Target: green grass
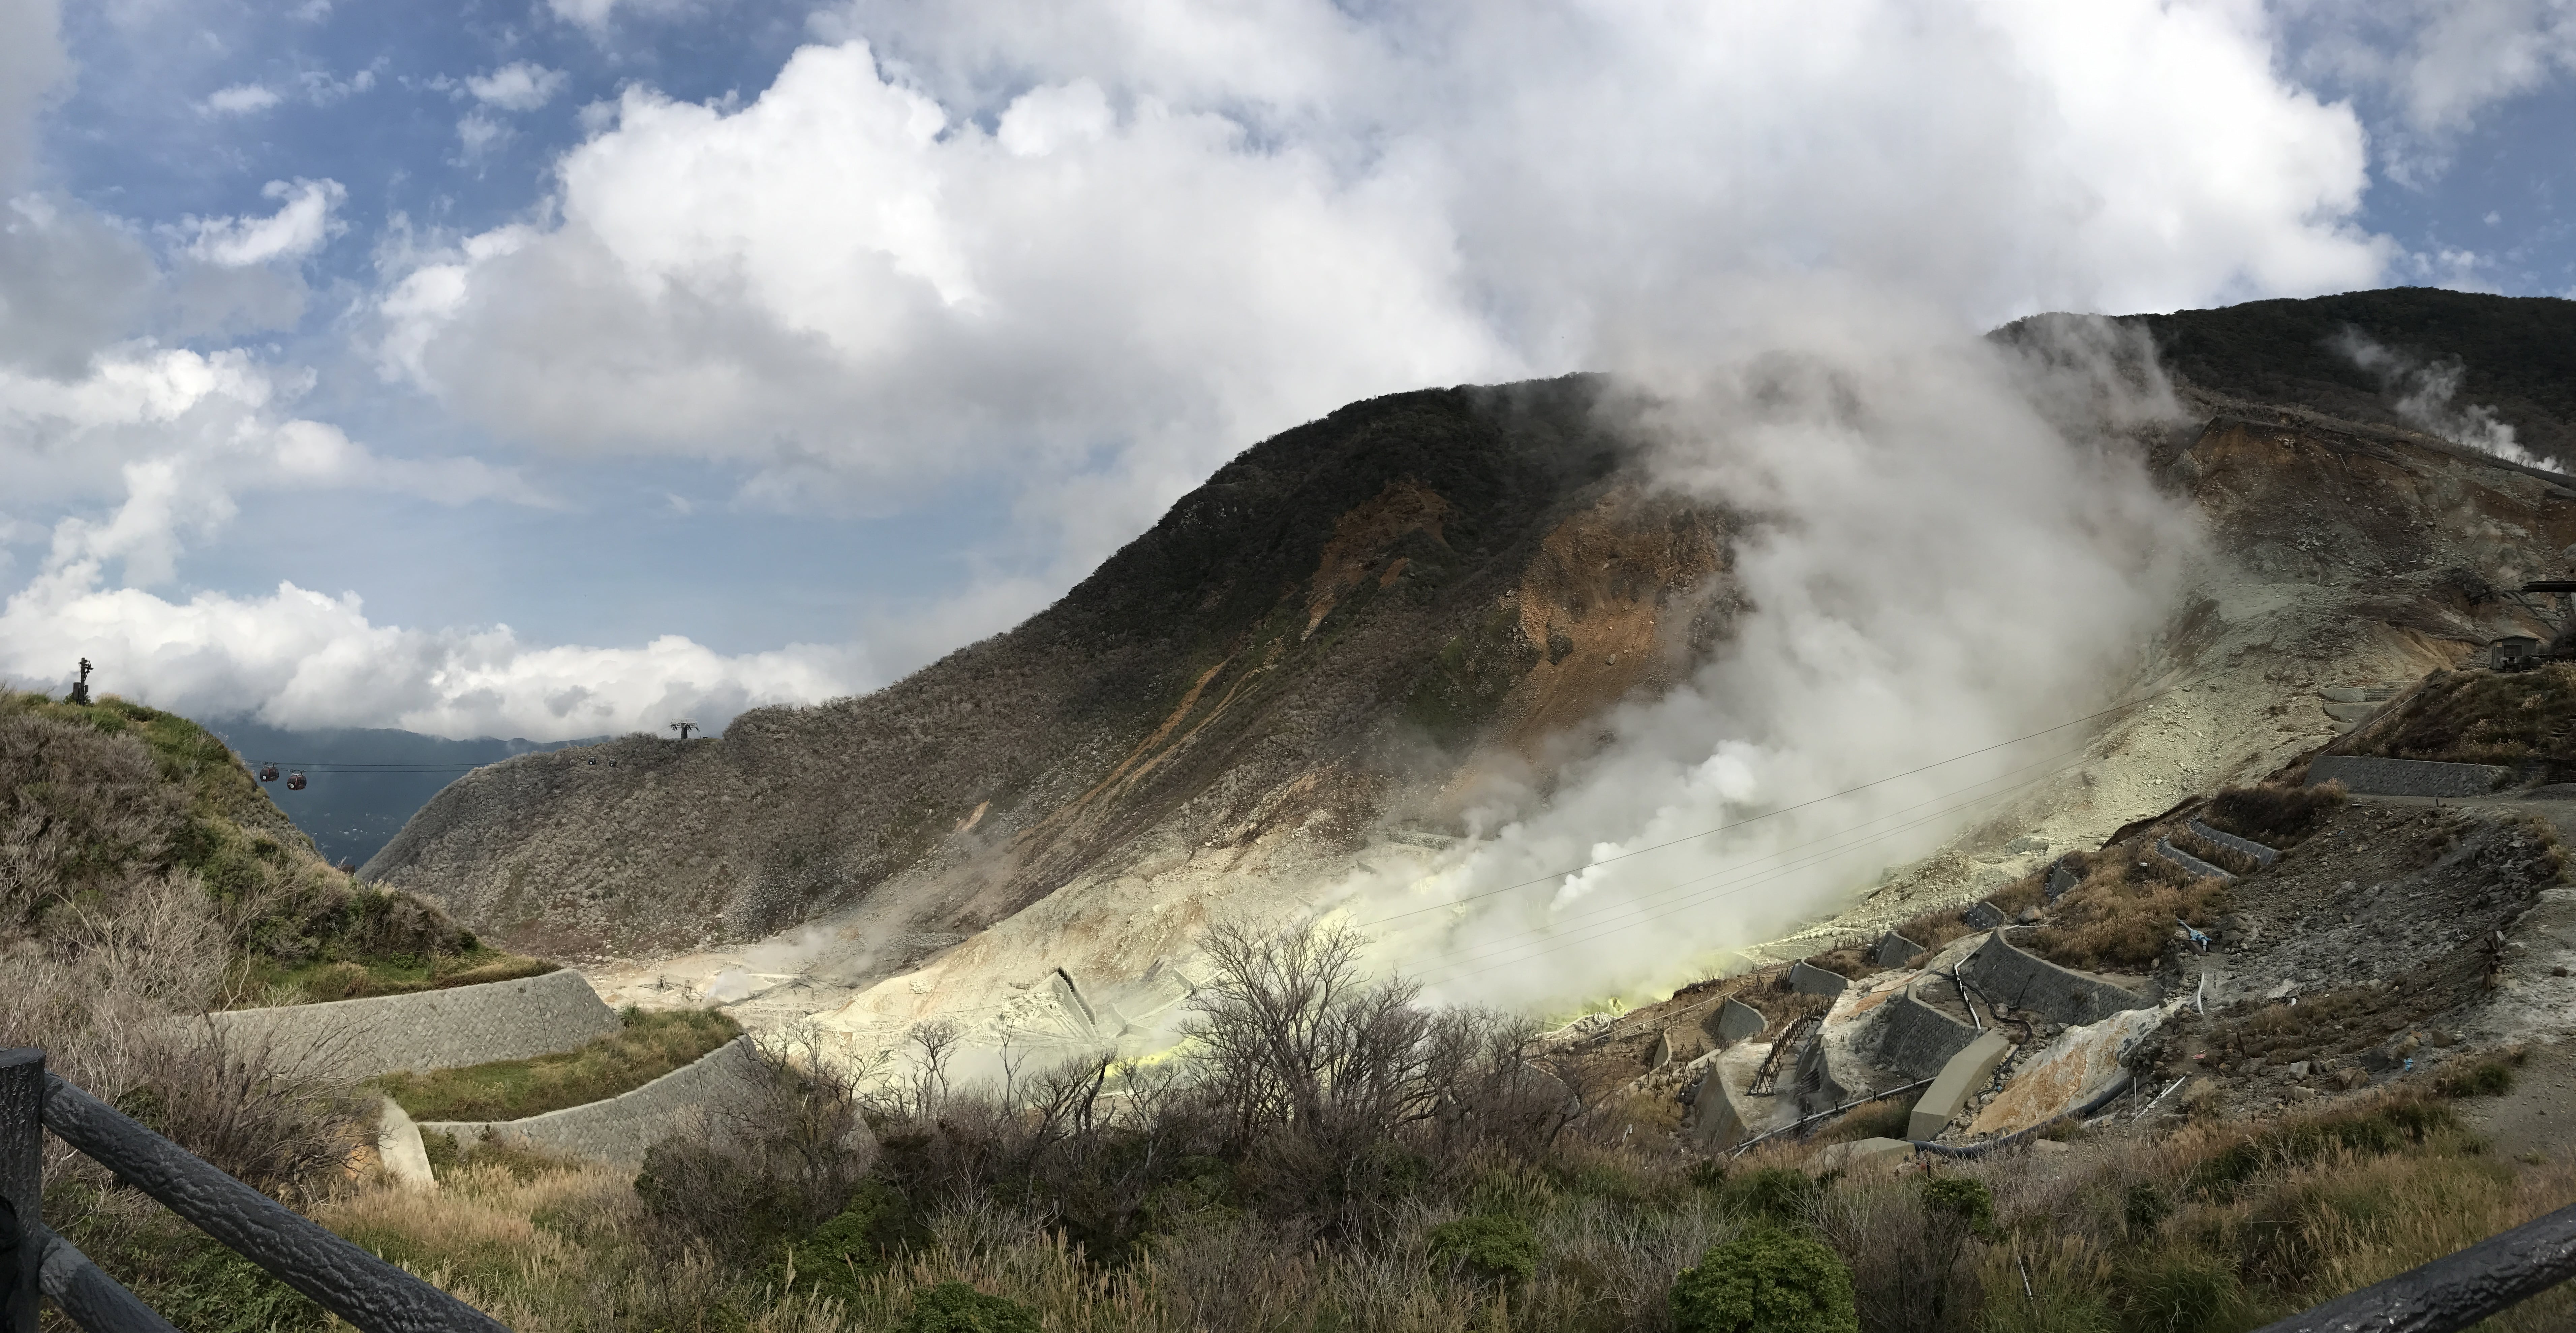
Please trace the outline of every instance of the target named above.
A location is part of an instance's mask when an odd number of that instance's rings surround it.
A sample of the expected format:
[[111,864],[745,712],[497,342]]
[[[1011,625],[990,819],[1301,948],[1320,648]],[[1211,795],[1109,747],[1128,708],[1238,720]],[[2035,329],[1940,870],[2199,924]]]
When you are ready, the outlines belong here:
[[720,1012],[692,1010],[648,1012],[629,1008],[620,1031],[565,1053],[416,1074],[400,1072],[379,1077],[373,1083],[417,1121],[495,1121],[512,1120],[596,1101],[631,1090],[690,1063],[742,1034],[738,1023]]
[[236,990],[244,1006],[259,1006],[277,993],[290,989],[306,1000],[318,1002],[418,992],[538,976],[558,970],[561,964],[478,946],[457,954],[406,954],[351,960],[317,960],[289,966],[267,958],[249,958],[238,968]]

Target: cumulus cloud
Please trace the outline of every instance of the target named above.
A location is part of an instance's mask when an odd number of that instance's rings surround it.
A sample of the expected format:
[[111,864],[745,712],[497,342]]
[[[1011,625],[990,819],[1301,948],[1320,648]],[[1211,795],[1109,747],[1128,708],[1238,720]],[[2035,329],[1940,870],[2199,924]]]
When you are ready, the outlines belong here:
[[166,708],[208,716],[246,713],[280,727],[391,726],[449,736],[493,735],[556,739],[660,727],[673,717],[689,717],[718,729],[747,707],[844,695],[864,682],[861,665],[850,650],[797,645],[773,652],[727,657],[676,635],[635,648],[550,647],[523,642],[507,627],[432,633],[370,623],[356,593],[331,596],[285,583],[263,598],[204,593],[178,603],[141,590],[101,586],[95,568],[74,564],[36,578],[0,608],[0,670],[17,681],[58,688],[68,680],[67,664],[85,656],[106,666],[99,687]]
[[201,105],[206,113],[218,115],[244,115],[267,110],[279,104],[282,98],[276,91],[259,84],[242,84],[222,88],[209,95]]
[[[62,380],[0,369],[0,464],[6,464],[15,503],[73,507],[56,525],[47,570],[120,563],[127,584],[148,585],[170,581],[185,543],[220,529],[235,513],[235,495],[255,490],[360,489],[399,491],[454,505],[486,499],[544,502],[516,473],[467,458],[419,460],[381,457],[350,441],[337,426],[288,416],[284,409],[311,384],[309,372],[273,369],[238,349],[204,353],[135,341],[95,354],[86,375]],[[115,507],[102,514],[79,506],[111,494]]]
[[346,189],[335,180],[270,181],[262,190],[263,197],[279,201],[278,211],[266,217],[185,218],[181,228],[194,234],[185,251],[191,257],[226,267],[238,267],[306,257],[348,228],[333,212],[346,201]]
[[1237,448],[1356,397],[1424,384],[1608,366],[1707,343],[1742,323],[1744,284],[1819,273],[1913,294],[1969,325],[2040,307],[2138,309],[2365,285],[2383,270],[2388,247],[2349,226],[2367,177],[2359,122],[2277,77],[2264,16],[2239,4],[1834,1],[1789,11],[1572,11],[1457,4],[1360,15],[1318,0],[1276,0],[1225,12],[1080,5],[873,6],[838,16],[748,105],[690,105],[632,86],[607,126],[562,158],[552,218],[475,235],[398,276],[378,305],[383,364],[486,429],[545,449],[689,454],[743,466],[750,498],[880,497],[965,473],[1016,478],[1077,573]]
[[2389,123],[2376,148],[2391,178],[2420,189],[2446,172],[2457,140],[2493,105],[2534,92],[2559,75],[2576,70],[2576,9],[2560,0],[2411,0],[2364,10],[2344,5],[2321,5],[2312,2],[2288,5],[2294,13],[2311,13],[2321,21],[2302,63],[2322,76],[2349,85],[2388,110]]
[[524,112],[536,110],[548,103],[564,86],[568,77],[564,71],[550,69],[529,61],[518,61],[501,67],[484,76],[469,76],[463,81],[466,89],[481,103],[507,111]]

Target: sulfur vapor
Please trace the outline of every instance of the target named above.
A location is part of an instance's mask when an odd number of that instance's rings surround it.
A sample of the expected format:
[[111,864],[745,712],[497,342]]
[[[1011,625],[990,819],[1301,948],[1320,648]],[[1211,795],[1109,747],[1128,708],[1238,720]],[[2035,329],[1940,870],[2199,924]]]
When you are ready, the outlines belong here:
[[2181,413],[2142,333],[2102,320],[2064,316],[2023,322],[2009,339],[1985,339],[1874,310],[1807,313],[1685,372],[1664,364],[1632,370],[1630,410],[1659,484],[1736,516],[1732,579],[1745,605],[1724,645],[1679,689],[1614,711],[1597,750],[1561,774],[1552,791],[1504,787],[1470,814],[1471,835],[1424,871],[1359,873],[1325,895],[1336,917],[1376,933],[1381,964],[1423,979],[1442,998],[1542,1011],[1718,971],[1731,950],[1778,936],[1845,905],[1889,868],[1920,857],[2017,797],[2067,780],[2092,727],[2066,726],[2141,688],[2142,650],[2173,607],[2197,538],[2189,510],[2150,482],[2138,440],[2176,424]]

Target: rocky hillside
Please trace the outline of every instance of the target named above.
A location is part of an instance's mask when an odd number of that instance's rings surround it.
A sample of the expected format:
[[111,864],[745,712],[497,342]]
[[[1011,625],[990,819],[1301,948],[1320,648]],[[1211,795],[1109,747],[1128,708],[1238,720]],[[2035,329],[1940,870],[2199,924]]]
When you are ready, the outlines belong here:
[[1439,820],[1440,793],[1480,766],[1520,767],[1594,711],[1632,690],[1654,690],[1722,634],[1729,613],[1724,514],[1652,496],[1601,412],[1602,383],[1581,377],[1501,388],[1428,391],[1364,402],[1260,444],[1229,464],[1048,611],[868,697],[743,714],[718,741],[642,738],[496,764],[452,785],[363,870],[368,879],[437,896],[475,925],[534,948],[632,952],[752,938],[901,888],[906,920],[894,933],[931,948],[1011,915],[1074,879],[1153,875],[1156,862],[1196,858],[1222,871],[1346,862],[1393,809]]
[[[1222,912],[1289,910],[1297,887],[1451,842],[1469,794],[1496,778],[1537,785],[1594,743],[1604,707],[1660,691],[1725,642],[1743,603],[1729,570],[1736,515],[1653,490],[1603,381],[1576,377],[1504,388],[1424,391],[1360,403],[1253,447],[1047,612],[865,698],[743,715],[719,741],[637,738],[487,767],[445,790],[363,873],[438,899],[472,926],[526,948],[607,957],[592,975],[621,1002],[682,990],[792,1017],[832,1009],[844,1025],[886,1025],[955,1002],[979,1017],[1088,1040],[1174,1001],[1195,931]],[[2532,626],[2497,590],[2562,568],[2576,535],[2576,489],[2418,428],[2334,342],[2347,324],[2412,356],[2466,366],[2459,403],[2490,403],[2535,447],[2552,438],[2565,382],[2527,338],[2569,319],[2576,305],[2400,291],[2148,318],[2193,424],[2132,439],[2157,482],[2203,514],[2209,550],[2131,682],[2157,699],[2105,726],[2077,774],[2000,807],[1946,851],[1900,871],[1848,914],[1751,956],[1796,958],[1825,938],[1996,890],[2066,846],[2089,846],[2188,797],[2272,774],[2342,732],[2362,688],[2402,685],[2469,659],[2489,636]]]

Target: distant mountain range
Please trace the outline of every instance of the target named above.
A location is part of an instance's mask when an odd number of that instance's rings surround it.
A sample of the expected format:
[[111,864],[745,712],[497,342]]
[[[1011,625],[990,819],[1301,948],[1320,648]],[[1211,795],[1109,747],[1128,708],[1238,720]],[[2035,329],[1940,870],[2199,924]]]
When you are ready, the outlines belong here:
[[[472,769],[518,755],[592,743],[607,737],[541,743],[523,738],[455,740],[394,729],[284,730],[246,719],[212,721],[208,727],[255,769],[270,762],[278,765],[281,780],[268,784],[270,795],[332,864],[351,859],[363,865],[445,786]],[[283,776],[301,770],[308,781],[304,791],[288,791]]]

